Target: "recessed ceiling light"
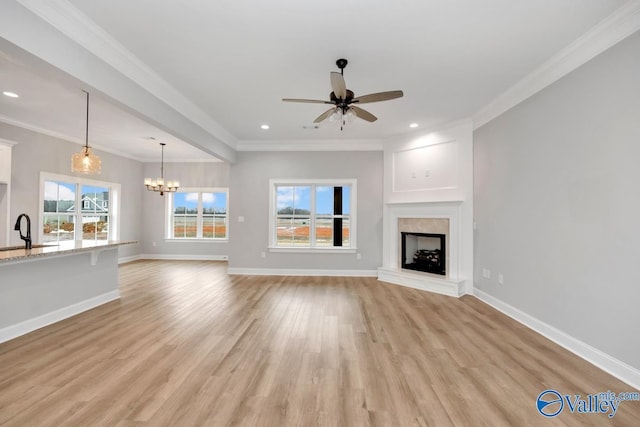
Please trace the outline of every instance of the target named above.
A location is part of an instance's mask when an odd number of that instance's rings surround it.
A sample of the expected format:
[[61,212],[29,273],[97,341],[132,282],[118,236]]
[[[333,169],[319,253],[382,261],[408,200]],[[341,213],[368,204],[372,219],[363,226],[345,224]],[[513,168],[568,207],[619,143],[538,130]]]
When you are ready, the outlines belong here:
[[261,129],[266,130],[267,130],[271,127],[268,126],[270,125],[265,124],[261,125]]
[[8,97],[14,98],[18,98],[20,96],[17,94],[12,92],[6,91],[3,92],[3,96],[4,95]]
[[418,123],[412,123],[408,126],[411,128],[417,128],[419,126]]

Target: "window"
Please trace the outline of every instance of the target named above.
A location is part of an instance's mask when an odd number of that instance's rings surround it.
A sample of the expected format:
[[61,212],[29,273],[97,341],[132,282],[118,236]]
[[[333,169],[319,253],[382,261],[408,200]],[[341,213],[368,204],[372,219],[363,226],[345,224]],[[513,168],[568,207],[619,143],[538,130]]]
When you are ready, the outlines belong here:
[[301,250],[355,251],[355,216],[356,180],[297,180],[287,181],[271,180],[270,233],[270,249]]
[[167,235],[169,239],[225,240],[228,238],[227,231],[228,189],[183,189],[182,191],[168,194],[167,202],[168,208],[168,218]]
[[44,243],[53,243],[72,240],[118,240],[117,214],[116,209],[109,209],[107,206],[118,207],[114,200],[118,197],[120,190],[119,184],[91,180],[75,177],[41,173],[41,218],[40,241]]

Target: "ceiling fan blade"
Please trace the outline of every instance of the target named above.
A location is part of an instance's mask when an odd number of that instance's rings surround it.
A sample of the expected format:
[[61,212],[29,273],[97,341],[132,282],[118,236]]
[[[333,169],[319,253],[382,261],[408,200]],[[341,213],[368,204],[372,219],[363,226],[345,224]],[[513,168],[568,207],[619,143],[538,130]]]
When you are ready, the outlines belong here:
[[331,108],[323,113],[314,120],[314,123],[319,123],[325,120],[326,119],[334,112],[335,108]]
[[375,93],[361,96],[353,99],[352,103],[367,103],[383,101],[394,99],[398,98],[403,96],[403,91],[399,90],[394,91]]
[[353,109],[356,114],[356,116],[369,122],[373,122],[377,120],[377,117],[372,114],[369,112],[361,108],[357,107],[353,105],[350,105],[349,108]]
[[330,74],[331,86],[334,93],[337,98],[345,99],[347,93],[346,84],[342,74],[338,72],[331,72]]
[[291,102],[310,103],[314,103],[329,104],[333,104],[332,102],[328,101],[319,100],[303,99],[295,99],[285,98],[281,101],[287,102]]

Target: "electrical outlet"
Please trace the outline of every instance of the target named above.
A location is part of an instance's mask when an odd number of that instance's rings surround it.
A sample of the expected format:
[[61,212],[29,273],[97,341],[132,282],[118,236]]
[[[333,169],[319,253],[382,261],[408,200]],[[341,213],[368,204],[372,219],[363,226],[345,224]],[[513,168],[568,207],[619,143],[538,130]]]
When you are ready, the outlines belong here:
[[502,285],[504,284],[504,277],[502,273],[499,273],[498,275],[498,279],[497,279],[499,284]]
[[261,252],[261,258],[266,258],[266,252]]
[[491,277],[491,271],[489,269],[485,268],[483,268],[482,272],[482,276],[487,279],[490,279]]
[[363,259],[362,258],[362,255],[359,253],[356,254],[356,259],[359,260]]

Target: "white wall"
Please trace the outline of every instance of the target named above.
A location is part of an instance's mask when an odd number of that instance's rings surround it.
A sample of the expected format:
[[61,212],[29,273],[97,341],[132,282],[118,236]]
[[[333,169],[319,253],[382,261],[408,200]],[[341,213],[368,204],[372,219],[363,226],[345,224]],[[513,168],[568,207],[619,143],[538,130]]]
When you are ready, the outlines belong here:
[[[144,190],[142,195],[144,223],[143,228],[143,253],[151,258],[170,258],[219,259],[228,254],[228,244],[224,242],[173,242],[165,240],[165,208],[166,196],[161,196],[156,192],[147,191],[140,183]],[[194,187],[229,187],[229,163],[220,162],[180,163],[164,163],[164,175],[166,180],[179,180],[181,188]],[[144,176],[154,178],[160,176],[160,163],[144,163]],[[235,194],[229,194],[230,201]]]
[[[0,122],[0,138],[17,142],[12,151],[12,173],[9,223],[13,225],[19,213],[27,213],[32,219],[32,235],[35,240],[38,235],[40,172],[46,172],[72,176],[70,159],[73,154],[81,149],[80,145],[68,142],[38,133],[9,125]],[[141,163],[136,161],[96,150],[102,161],[102,175],[88,176],[86,178],[117,183],[121,185],[120,240],[132,240],[141,241],[143,176]],[[119,247],[119,256],[124,258],[140,254],[140,244]],[[10,245],[22,244],[16,231],[10,233]]]
[[[383,152],[238,152],[237,163],[231,167],[229,269],[265,269],[275,272],[293,269],[334,271],[358,270],[370,274],[381,264],[382,242],[382,208]],[[357,246],[362,258],[358,260],[355,254],[280,253],[268,252],[269,202],[269,181],[273,178],[312,179],[357,178]],[[241,223],[237,220],[239,216],[244,216],[245,222]],[[266,252],[266,258],[261,258],[261,252]]]
[[[636,33],[537,94],[474,132],[474,202],[477,227],[475,238],[475,286],[495,298],[635,368],[640,368],[640,341],[638,337],[640,290],[640,277],[638,243],[640,239],[640,167],[640,33]],[[490,279],[483,278],[481,272],[484,267],[493,271]],[[496,280],[498,272],[504,274],[504,285],[499,285]]]

